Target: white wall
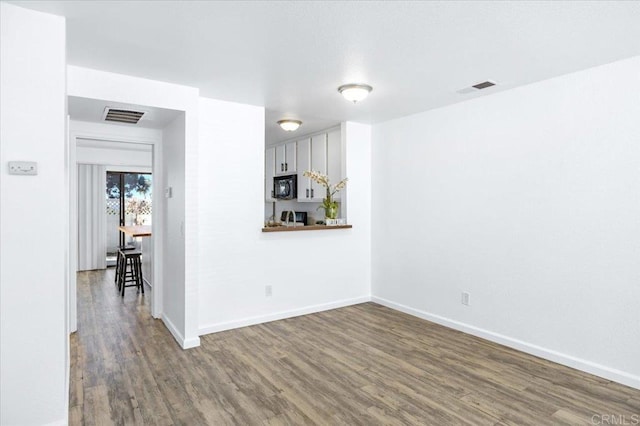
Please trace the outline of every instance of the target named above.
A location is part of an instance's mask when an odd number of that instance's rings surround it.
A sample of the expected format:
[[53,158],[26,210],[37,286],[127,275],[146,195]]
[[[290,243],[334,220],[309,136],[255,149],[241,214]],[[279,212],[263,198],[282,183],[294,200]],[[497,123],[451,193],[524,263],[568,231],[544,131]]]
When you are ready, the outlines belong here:
[[[77,164],[96,164],[111,165],[118,169],[128,169],[125,171],[131,171],[148,172],[152,167],[152,153],[150,150],[146,151],[117,149],[106,148],[88,147],[81,146],[77,148]],[[111,171],[115,171],[114,168],[107,168]]]
[[[162,130],[124,125],[113,124],[104,122],[92,122],[76,120],[71,119],[69,123],[70,133],[81,135],[90,135],[92,140],[102,141],[110,146],[121,146],[121,144],[113,141],[122,141],[126,146],[132,143],[143,143],[147,142],[152,145],[162,140]],[[69,78],[70,82],[73,86],[74,73],[70,73]],[[75,91],[88,89],[76,88]]]
[[185,290],[184,286],[185,268],[185,243],[184,232],[185,210],[185,148],[184,143],[185,125],[184,114],[182,114],[166,127],[163,134],[163,168],[166,172],[159,188],[172,188],[172,197],[165,199],[163,214],[164,218],[163,236],[165,243],[163,248],[164,256],[164,276],[163,295],[164,305],[163,318],[173,330],[184,330],[185,324]]
[[120,149],[107,147],[112,142],[105,142],[106,147],[84,146],[77,146],[76,161],[79,164],[95,164],[106,165],[108,171],[119,171],[119,170],[144,173],[152,170],[153,157],[152,153],[151,146],[144,150],[130,148],[128,149]]
[[[370,282],[370,207],[368,203],[370,190],[370,144],[366,126],[351,124],[347,127],[348,151],[345,160],[353,192],[348,192],[349,220],[354,226],[351,230],[309,231],[282,233],[262,233],[264,214],[264,108],[200,98],[199,189],[200,196],[199,219],[199,284],[199,321],[202,334],[369,300]],[[265,297],[265,285],[272,285],[273,297]]]
[[[59,204],[65,193],[65,149],[66,127],[65,84],[65,20],[60,17],[27,10],[1,2],[0,7],[0,158],[1,168],[0,191],[0,377],[0,423],[4,425],[37,425],[51,423],[64,423],[67,416],[68,339],[66,332],[66,311],[65,272],[68,210]],[[38,176],[8,176],[7,161],[37,161]]]
[[[315,224],[316,221],[325,219],[325,214],[323,209],[319,207],[323,204],[318,202],[298,202],[295,200],[279,200],[275,203],[276,210],[275,219],[279,222],[283,211],[288,211],[293,210],[297,212],[307,212],[307,224]],[[264,217],[265,223],[272,216],[273,208],[273,202],[265,202]]]
[[[640,58],[630,59],[373,126],[373,294],[379,302],[572,366],[640,388],[640,218]],[[471,292],[471,307],[461,305],[461,291]]]
[[[185,189],[184,224],[171,222],[166,225],[174,229],[184,228],[185,261],[184,280],[184,303],[182,307],[183,311],[178,317],[184,318],[184,329],[177,329],[169,322],[165,321],[168,327],[183,348],[198,346],[198,271],[197,267],[198,211],[197,153],[198,145],[198,89],[190,87],[68,65],[68,95],[137,105],[169,109],[184,112],[184,169]],[[154,197],[154,209],[158,214],[154,214],[153,231],[154,252],[156,256],[154,267],[154,290],[162,289],[164,259],[159,259],[164,243],[164,237],[160,231],[163,219],[162,214],[164,201],[163,197]],[[163,169],[162,158],[163,147],[160,143],[154,147],[154,172],[156,181],[164,181],[163,175],[172,171]],[[162,317],[165,304],[162,291],[153,291],[154,305],[153,315]],[[161,189],[156,186],[156,194]]]

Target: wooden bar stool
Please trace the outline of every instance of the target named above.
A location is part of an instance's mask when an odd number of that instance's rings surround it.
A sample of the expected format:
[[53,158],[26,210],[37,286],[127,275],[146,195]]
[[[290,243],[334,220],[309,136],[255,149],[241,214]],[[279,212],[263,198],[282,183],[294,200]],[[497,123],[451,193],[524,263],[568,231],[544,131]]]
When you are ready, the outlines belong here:
[[120,267],[121,257],[121,251],[127,251],[134,250],[137,248],[134,246],[129,245],[126,245],[122,246],[118,246],[117,258],[117,262],[116,264],[114,282],[117,287],[119,284],[119,277],[118,272]]
[[[124,297],[125,289],[127,287],[136,287],[138,291],[144,294],[144,287],[141,263],[141,251],[120,250],[119,253],[121,260],[118,270],[116,272],[118,280],[118,286],[121,296]],[[128,283],[134,283],[132,284],[126,284]]]

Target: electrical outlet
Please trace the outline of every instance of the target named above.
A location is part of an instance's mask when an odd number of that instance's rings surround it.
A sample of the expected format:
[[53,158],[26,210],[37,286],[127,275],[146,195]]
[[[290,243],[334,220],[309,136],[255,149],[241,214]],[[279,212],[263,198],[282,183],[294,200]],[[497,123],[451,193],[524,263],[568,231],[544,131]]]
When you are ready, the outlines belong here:
[[461,303],[464,305],[469,306],[470,304],[470,293],[466,292],[462,292]]
[[272,285],[266,285],[265,288],[265,296],[267,297],[271,297],[272,295]]

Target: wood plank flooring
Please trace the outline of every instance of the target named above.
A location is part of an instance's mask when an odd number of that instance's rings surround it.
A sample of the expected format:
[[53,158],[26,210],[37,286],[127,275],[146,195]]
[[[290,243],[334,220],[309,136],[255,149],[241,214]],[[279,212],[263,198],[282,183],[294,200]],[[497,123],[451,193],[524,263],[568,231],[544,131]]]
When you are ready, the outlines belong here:
[[144,297],[129,288],[124,299],[118,296],[113,281],[113,271],[80,272],[78,282],[79,331],[71,337],[70,424],[75,425],[307,425],[516,425],[603,424],[601,415],[615,416],[631,425],[640,423],[640,391],[562,366],[371,303],[203,336],[200,348],[182,351],[160,321],[152,319],[149,312],[150,291]]

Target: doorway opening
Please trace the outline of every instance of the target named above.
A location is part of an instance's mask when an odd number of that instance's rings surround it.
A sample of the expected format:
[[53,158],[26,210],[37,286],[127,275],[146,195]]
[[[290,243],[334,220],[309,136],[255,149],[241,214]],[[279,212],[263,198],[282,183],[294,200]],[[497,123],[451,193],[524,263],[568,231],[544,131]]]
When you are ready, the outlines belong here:
[[106,206],[105,213],[107,217],[107,249],[106,256],[107,266],[116,266],[118,247],[122,247],[136,244],[135,238],[118,230],[118,226],[151,226],[153,214],[153,177],[152,173],[112,171],[106,170]]
[[[78,327],[77,305],[78,295],[78,277],[75,272],[96,269],[111,277],[115,298],[118,290],[115,273],[117,247],[121,245],[119,227],[141,223],[147,230],[144,236],[126,237],[125,244],[132,246],[143,253],[140,257],[142,282],[145,287],[145,297],[139,299],[149,304],[152,316],[157,317],[162,313],[162,277],[156,270],[161,267],[162,251],[154,249],[161,239],[162,227],[162,196],[152,189],[162,180],[161,130],[141,128],[136,129],[117,125],[70,120],[70,164],[75,166],[70,167],[70,241],[77,243],[70,245],[70,270],[74,271],[69,278],[70,331],[76,331]],[[101,266],[87,268],[82,259],[89,256],[101,260]],[[99,236],[87,238],[87,229]],[[88,170],[94,178],[88,184]],[[90,225],[95,217],[98,226]],[[83,273],[81,278],[86,279],[87,274]],[[128,296],[132,291],[124,292]]]
[[[78,204],[81,198],[78,193],[79,169],[76,165],[91,164],[106,167],[101,175],[103,181],[98,193],[103,203],[106,201],[106,171],[152,173],[153,185],[160,185],[161,190],[155,190],[152,195],[153,219],[152,225],[134,226],[122,226],[122,230],[141,240],[137,251],[143,259],[134,259],[135,263],[142,262],[143,281],[152,287],[151,294],[145,294],[145,300],[150,303],[150,314],[157,319],[161,319],[180,345],[185,348],[197,346],[197,315],[185,312],[197,312],[197,300],[192,296],[197,294],[196,278],[187,276],[187,246],[190,250],[195,237],[195,220],[187,214],[186,188],[194,186],[198,161],[186,155],[197,150],[197,120],[186,120],[187,116],[197,117],[197,92],[190,90],[175,102],[178,108],[174,110],[142,104],[135,105],[93,97],[68,96],[69,127],[69,140],[67,156],[68,168],[69,230],[67,267],[69,332],[78,330],[77,290],[78,278],[75,272],[80,270],[78,262],[80,252],[84,251],[78,236]],[[105,123],[102,114],[107,107],[145,111],[144,117],[136,125]],[[141,166],[140,157],[152,156],[144,171],[132,166]],[[127,150],[126,155],[112,155],[114,149]],[[102,261],[106,263],[106,247],[101,252]],[[101,217],[106,218],[104,203]],[[105,271],[114,277],[111,267]],[[132,293],[125,291],[125,298]],[[115,170],[109,165],[118,165]],[[163,244],[166,239],[172,244]],[[147,266],[145,259],[151,260]],[[164,299],[170,300],[166,305]],[[137,88],[132,92],[139,93]]]

